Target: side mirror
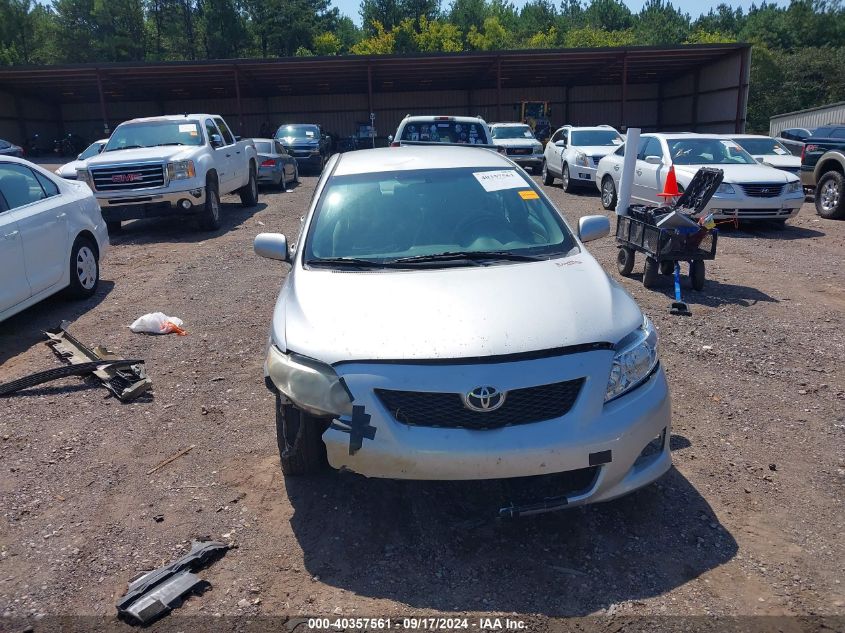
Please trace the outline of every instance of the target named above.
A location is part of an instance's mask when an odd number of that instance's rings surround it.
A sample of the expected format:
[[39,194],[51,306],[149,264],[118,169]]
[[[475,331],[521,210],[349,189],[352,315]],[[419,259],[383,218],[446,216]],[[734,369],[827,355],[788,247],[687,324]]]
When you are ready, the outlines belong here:
[[243,137],[235,135],[237,136],[234,136],[235,141],[241,141]]
[[566,142],[562,140],[559,140],[554,143],[554,144],[556,147],[565,148],[566,146]]
[[259,233],[254,240],[254,252],[261,257],[281,261],[290,262],[290,254],[286,238],[283,234],[275,233]]
[[585,216],[579,219],[578,228],[579,239],[583,242],[589,242],[607,236],[610,232],[610,223],[607,217],[602,215],[594,215],[590,216]]
[[223,141],[222,137],[218,134],[212,134],[210,138],[210,143],[213,148],[217,149],[223,146]]
[[765,164],[765,158],[762,156],[756,158],[756,161],[761,164]]
[[387,140],[389,143],[393,141],[393,135],[388,135]]
[[657,156],[648,156],[644,159],[646,163],[652,165],[661,165],[663,162],[662,158]]

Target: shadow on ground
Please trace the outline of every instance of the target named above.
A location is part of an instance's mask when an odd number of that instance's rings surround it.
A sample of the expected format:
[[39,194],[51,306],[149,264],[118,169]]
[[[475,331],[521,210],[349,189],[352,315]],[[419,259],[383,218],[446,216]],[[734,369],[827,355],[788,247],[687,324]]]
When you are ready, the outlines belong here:
[[[158,217],[124,222],[121,230],[110,235],[111,244],[118,248],[122,245],[130,244],[134,245],[150,243],[183,243],[202,242],[239,228],[246,221],[259,212],[267,208],[267,204],[260,202],[256,206],[245,208],[236,202],[224,199],[221,205],[221,227],[214,231],[201,230],[196,217],[177,215],[170,217]],[[266,195],[286,195],[276,191]]]
[[[746,307],[753,305],[759,302],[771,302],[778,303],[777,299],[755,288],[742,285],[726,283],[711,279],[707,279],[702,290],[698,291],[693,290],[687,273],[687,267],[685,263],[682,267],[681,285],[683,301],[691,307],[697,305],[713,307],[719,307],[725,305],[736,305]],[[670,303],[675,300],[673,275],[660,275],[656,285],[650,289],[665,295],[667,299],[667,310]],[[629,278],[642,282],[642,273],[633,273]]]
[[[73,322],[81,315],[91,310],[105,299],[114,287],[114,281],[100,280],[96,293],[90,298],[83,300],[68,299],[64,292],[60,292],[38,303],[18,314],[0,323],[0,370],[4,363],[33,345],[47,340],[44,331],[57,327],[65,320]],[[0,371],[0,380],[5,381],[12,378]],[[33,368],[31,373],[44,368]]]
[[368,479],[348,474],[330,473],[314,478],[287,478],[287,492],[295,512],[290,522],[303,551],[307,571],[327,584],[367,597],[388,599],[417,608],[441,612],[469,610],[536,613],[552,616],[581,615],[595,612],[617,602],[659,596],[729,561],[737,552],[737,542],[718,521],[708,503],[679,472],[673,469],[656,484],[616,501],[530,518],[507,521],[489,518],[495,505],[477,494],[479,482],[409,482]]
[[738,229],[728,223],[719,227],[720,238],[735,238],[746,239],[750,238],[771,239],[782,241],[825,237],[826,233],[813,229],[793,225],[788,223],[784,225],[774,222],[759,221],[754,223],[748,222],[741,223]]

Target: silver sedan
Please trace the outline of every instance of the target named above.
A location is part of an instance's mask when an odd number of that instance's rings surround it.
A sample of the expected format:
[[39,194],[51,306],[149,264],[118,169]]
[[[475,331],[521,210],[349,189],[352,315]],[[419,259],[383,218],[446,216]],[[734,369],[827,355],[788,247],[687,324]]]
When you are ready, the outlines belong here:
[[288,185],[298,183],[298,167],[296,159],[288,153],[282,144],[277,139],[259,138],[253,139],[259,159],[258,180],[259,184],[270,184],[279,188],[283,191],[287,190]]

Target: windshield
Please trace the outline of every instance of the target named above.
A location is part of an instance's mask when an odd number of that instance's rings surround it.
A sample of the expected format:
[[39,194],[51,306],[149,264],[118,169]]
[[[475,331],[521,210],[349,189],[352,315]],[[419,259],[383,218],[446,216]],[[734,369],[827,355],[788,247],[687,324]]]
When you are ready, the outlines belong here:
[[684,138],[680,139],[667,139],[672,162],[679,165],[707,165],[756,164],[755,160],[734,141],[714,138]]
[[564,255],[576,248],[576,243],[557,211],[540,196],[532,182],[514,169],[453,168],[375,173],[336,177],[327,182],[310,225],[304,253],[305,263],[318,266],[321,260],[330,259],[338,265],[337,258],[348,258],[375,264],[388,264],[407,258],[433,258],[460,253],[470,259],[473,254],[497,252],[501,255],[490,259],[507,259],[507,255],[547,257]]
[[751,155],[790,155],[791,152],[782,144],[776,140],[771,138],[737,138],[739,139],[732,139]]
[[407,141],[440,142],[447,143],[488,144],[487,133],[482,125],[432,119],[431,121],[417,121],[406,123],[400,140]]
[[79,156],[79,160],[85,160],[90,158],[99,154],[104,144],[100,142],[96,142],[87,147]]
[[256,148],[257,153],[264,154],[270,154],[274,153],[271,142],[263,142],[255,141],[254,144]]
[[166,121],[156,121],[129,123],[118,126],[109,140],[105,150],[109,152],[123,149],[153,147],[171,145],[188,145],[197,146],[205,144],[197,121],[183,120],[168,120]]
[[276,131],[275,138],[320,139],[320,133],[319,128],[315,125],[283,125]]
[[530,127],[526,125],[527,126],[518,126],[496,127],[492,128],[492,135],[494,139],[521,139],[523,138],[534,139],[534,135]]
[[571,131],[571,145],[576,146],[619,146],[623,142],[621,136],[614,130],[585,130],[581,131]]

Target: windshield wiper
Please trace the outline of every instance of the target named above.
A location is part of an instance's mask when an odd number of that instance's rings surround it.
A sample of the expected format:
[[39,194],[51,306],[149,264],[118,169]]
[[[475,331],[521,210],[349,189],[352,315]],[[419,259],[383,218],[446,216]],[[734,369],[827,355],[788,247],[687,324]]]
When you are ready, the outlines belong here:
[[311,266],[339,266],[363,269],[383,268],[388,266],[393,262],[382,262],[364,259],[349,257],[334,257],[332,258],[317,258],[306,260],[305,264]]
[[154,147],[169,146],[178,146],[185,145],[184,143],[180,142],[170,142],[168,143],[162,143],[154,145]]
[[516,261],[540,261],[546,258],[536,256],[505,251],[457,251],[434,254],[404,257],[388,261],[391,263],[408,263],[445,262],[458,260],[481,261],[495,260]]
[[144,148],[147,146],[135,145],[126,145],[128,146],[118,147],[106,150],[107,151],[115,151],[131,149]]

